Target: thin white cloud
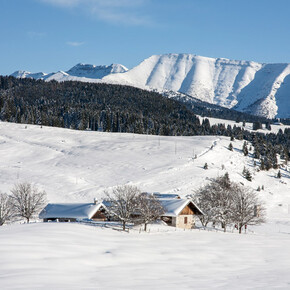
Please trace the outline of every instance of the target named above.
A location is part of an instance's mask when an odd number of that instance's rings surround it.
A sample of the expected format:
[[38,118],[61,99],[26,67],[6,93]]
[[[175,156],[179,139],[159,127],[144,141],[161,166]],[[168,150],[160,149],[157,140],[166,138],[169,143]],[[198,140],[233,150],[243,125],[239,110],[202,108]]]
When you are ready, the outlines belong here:
[[142,8],[151,0],[37,0],[51,5],[59,6],[60,7],[73,9],[75,8],[84,10],[88,13],[94,16],[98,19],[102,21],[115,24],[136,25],[152,25],[152,20],[147,16],[142,14]]
[[91,9],[91,13],[97,17],[99,19],[109,23],[120,24],[130,25],[137,26],[145,26],[153,24],[150,18],[143,15],[139,15],[138,13],[132,13],[130,10],[129,12],[124,9],[120,10],[114,9],[108,9],[104,7],[94,7]]
[[76,47],[80,46],[84,44],[84,42],[77,42],[69,41],[65,43],[70,46]]

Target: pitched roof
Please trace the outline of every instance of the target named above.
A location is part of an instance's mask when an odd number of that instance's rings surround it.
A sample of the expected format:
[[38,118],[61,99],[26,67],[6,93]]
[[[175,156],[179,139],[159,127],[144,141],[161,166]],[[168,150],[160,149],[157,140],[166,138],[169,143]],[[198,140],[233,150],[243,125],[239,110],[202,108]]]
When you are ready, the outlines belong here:
[[178,216],[181,212],[188,204],[192,203],[192,205],[201,213],[199,214],[203,214],[201,210],[194,204],[192,200],[188,199],[159,199],[159,201],[163,207],[165,211],[166,212],[162,215],[165,216]]
[[153,195],[155,198],[160,199],[180,199],[180,196],[177,194],[165,194],[157,192],[154,192]]
[[87,219],[91,219],[98,210],[102,207],[106,209],[105,205],[101,202],[97,204],[91,203],[73,203],[51,204],[47,204],[47,206],[43,209],[39,215],[39,218],[43,219],[46,218],[66,218]]

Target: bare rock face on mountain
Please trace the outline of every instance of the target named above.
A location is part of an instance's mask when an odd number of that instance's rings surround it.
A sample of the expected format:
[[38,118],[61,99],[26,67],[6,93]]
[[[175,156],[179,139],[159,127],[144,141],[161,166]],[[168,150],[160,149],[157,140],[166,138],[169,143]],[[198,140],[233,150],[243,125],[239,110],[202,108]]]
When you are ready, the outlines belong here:
[[290,118],[290,64],[265,64],[248,61],[242,61],[230,60],[222,58],[217,59],[187,54],[168,54],[164,55],[154,55],[146,59],[135,67],[129,70],[124,66],[117,64],[113,64],[109,66],[99,66],[80,64],[75,66],[66,72],[62,72],[47,74],[41,73],[33,74],[21,71],[16,72],[12,75],[18,77],[30,77],[39,79],[63,81],[68,80],[74,80],[92,82],[102,82],[135,86],[140,88],[161,91],[173,91],[183,93],[206,102],[234,109],[256,115],[272,118],[276,117],[285,118]]

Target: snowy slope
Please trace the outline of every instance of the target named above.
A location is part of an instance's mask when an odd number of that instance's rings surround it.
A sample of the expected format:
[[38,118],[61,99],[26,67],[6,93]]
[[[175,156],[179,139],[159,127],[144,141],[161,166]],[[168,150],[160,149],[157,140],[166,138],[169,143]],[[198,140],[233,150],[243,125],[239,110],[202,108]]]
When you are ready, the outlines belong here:
[[[190,176],[193,154],[200,154],[209,148],[217,137],[172,137],[106,133],[86,131],[77,131],[55,128],[4,123],[0,122],[0,154],[3,159],[0,169],[0,179],[2,183],[1,187],[3,191],[9,191],[15,182],[27,181],[36,182],[48,192],[50,202],[92,202],[94,197],[101,197],[104,190],[120,184],[133,183],[148,191],[179,192],[185,184],[182,177],[187,170]],[[183,195],[191,193],[191,189],[187,188]],[[167,180],[170,175],[175,177],[171,180]]]
[[[278,211],[277,204],[290,204],[290,175],[285,168],[281,171],[284,177],[280,180],[276,178],[277,170],[271,170],[267,172],[257,172],[251,157],[244,157],[241,151],[243,141],[234,140],[233,144],[235,149],[232,153],[227,148],[230,141],[228,137],[203,136],[181,137],[152,136],[121,133],[105,133],[89,131],[77,131],[73,130],[0,122],[0,149],[1,159],[0,174],[1,190],[8,192],[16,182],[28,181],[34,182],[47,191],[50,202],[92,202],[94,197],[101,198],[105,190],[117,185],[131,183],[140,187],[142,191],[169,193],[177,193],[183,196],[189,195],[201,185],[207,183],[209,178],[229,172],[232,179],[255,189],[259,186],[264,185],[266,190],[261,193],[267,203]],[[253,183],[242,178],[242,173],[244,166],[250,169],[254,177]],[[209,170],[202,170],[204,163],[208,163]]]
[[41,73],[34,74],[20,71],[11,74],[17,77],[30,77],[38,79],[55,80],[59,81],[72,80],[76,80],[90,82],[103,82],[135,86],[144,89],[153,89],[161,92],[169,90],[183,93],[201,100],[207,102],[249,113],[270,118],[278,117],[283,118],[290,118],[290,94],[289,92],[290,64],[265,64],[248,61],[239,61],[222,58],[212,58],[199,56],[191,54],[166,54],[164,55],[154,55],[146,59],[135,67],[129,70],[122,65],[114,64],[107,66],[97,66],[85,64],[79,64],[65,72],[52,73],[48,75]]
[[[200,186],[207,183],[209,178],[229,172],[231,179],[255,189],[263,184],[266,190],[259,192],[261,199],[265,201],[268,212],[268,219],[266,225],[259,227],[249,227],[248,234],[206,232],[197,230],[180,230],[160,225],[150,225],[150,233],[139,233],[139,229],[133,230],[129,234],[108,229],[69,223],[54,223],[16,224],[0,227],[0,289],[193,289],[226,289],[289,289],[290,251],[290,174],[284,166],[281,170],[283,176],[281,180],[274,178],[278,170],[271,170],[267,172],[256,172],[251,156],[245,158],[241,151],[243,141],[233,140],[234,152],[228,151],[229,138],[211,136],[197,137],[164,137],[129,134],[82,131],[0,122],[0,176],[1,192],[8,192],[16,182],[29,181],[47,191],[50,202],[92,202],[94,197],[101,197],[104,189],[109,189],[118,184],[135,184],[143,190],[167,193],[177,193],[183,196],[190,194]],[[252,182],[245,180],[241,174],[244,166],[250,169],[254,178]],[[203,170],[204,162],[208,163],[209,170]]]

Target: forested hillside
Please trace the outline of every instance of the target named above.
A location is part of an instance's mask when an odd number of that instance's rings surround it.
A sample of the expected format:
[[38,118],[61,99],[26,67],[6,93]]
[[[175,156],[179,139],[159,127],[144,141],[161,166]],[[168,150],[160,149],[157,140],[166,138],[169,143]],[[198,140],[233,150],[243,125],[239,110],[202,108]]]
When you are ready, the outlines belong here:
[[128,132],[144,134],[177,135],[194,135],[199,134],[201,129],[198,118],[189,110],[183,105],[173,100],[163,97],[159,94],[150,92],[132,87],[116,85],[96,84],[77,82],[66,82],[60,83],[55,81],[45,82],[41,80],[23,79],[17,79],[10,77],[0,77],[0,86],[1,90],[0,95],[1,120],[6,121],[20,123],[37,124],[84,130],[85,129],[98,130],[110,132]]
[[[255,147],[256,157],[261,159],[261,163],[267,164],[267,169],[277,166],[276,154],[280,154],[282,159],[288,160],[290,144],[290,129],[280,130],[277,135],[270,132],[271,128],[269,123],[267,124],[268,134],[250,132],[241,127],[222,124],[212,125],[206,117],[201,123],[199,118],[192,111],[196,108],[190,109],[180,102],[165,97],[157,93],[139,89],[134,87],[108,84],[99,84],[69,81],[62,82],[27,79],[17,79],[13,77],[0,77],[0,120],[19,123],[44,125],[82,130],[97,130],[107,132],[121,132],[145,134],[177,136],[208,135],[221,135],[242,140],[252,141]],[[261,122],[255,122],[256,129],[260,128]]]

